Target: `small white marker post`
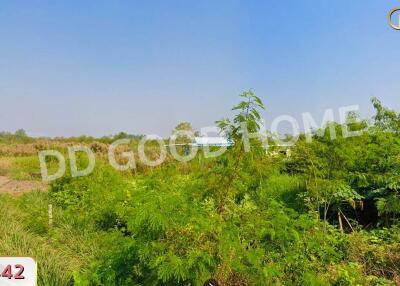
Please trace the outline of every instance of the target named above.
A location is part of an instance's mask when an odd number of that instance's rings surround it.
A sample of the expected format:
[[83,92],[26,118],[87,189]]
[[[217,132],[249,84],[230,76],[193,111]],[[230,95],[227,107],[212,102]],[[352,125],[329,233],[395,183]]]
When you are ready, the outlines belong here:
[[52,227],[53,223],[53,211],[52,204],[49,204],[48,207],[48,214],[49,222],[49,226]]

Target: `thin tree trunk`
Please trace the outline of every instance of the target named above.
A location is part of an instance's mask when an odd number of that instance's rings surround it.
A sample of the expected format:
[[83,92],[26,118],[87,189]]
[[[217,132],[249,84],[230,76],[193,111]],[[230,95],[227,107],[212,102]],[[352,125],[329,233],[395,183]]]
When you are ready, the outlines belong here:
[[338,210],[338,218],[340,230],[343,234],[343,228],[342,219],[340,214],[340,210]]
[[352,231],[353,233],[354,231],[354,230],[351,224],[347,218],[343,213],[341,210],[340,212],[343,216],[347,223],[350,227]]

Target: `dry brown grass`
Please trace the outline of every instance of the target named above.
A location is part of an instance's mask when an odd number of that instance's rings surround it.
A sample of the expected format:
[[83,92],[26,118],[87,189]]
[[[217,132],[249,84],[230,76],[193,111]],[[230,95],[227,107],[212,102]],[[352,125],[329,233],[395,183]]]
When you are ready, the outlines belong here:
[[78,145],[82,145],[90,147],[95,153],[107,154],[108,150],[108,145],[103,143],[98,142],[88,143],[64,142],[57,141],[51,140],[38,140],[33,143],[21,144],[0,144],[0,156],[17,156],[19,157],[24,156],[28,156],[37,155],[38,151],[47,150],[66,150],[70,146]]
[[[44,150],[58,150],[66,156],[68,146],[87,146],[96,154],[96,158],[109,162],[108,154],[110,145],[105,143],[95,141],[87,143],[81,142],[63,141],[39,139],[32,143],[20,144],[0,144],[0,176],[8,176],[20,180],[35,180],[40,179],[40,174],[38,158],[38,152]],[[148,166],[142,162],[138,153],[138,147],[137,142],[128,145],[124,144],[120,145],[113,151],[117,162],[122,165],[127,163],[126,152],[133,153],[134,159],[136,163],[136,169],[130,171],[133,174],[151,172],[153,168]],[[160,157],[160,145],[151,141],[146,143],[145,150],[146,157],[153,162]],[[171,163],[175,161],[167,147],[167,156],[162,165]],[[178,147],[178,153],[183,154],[183,149]],[[186,164],[183,164],[181,171],[185,172]]]
[[37,191],[46,191],[48,187],[46,183],[41,181],[21,180],[15,180],[10,178],[6,176],[0,176],[0,194],[6,193],[14,195],[19,195],[23,193],[36,190]]
[[0,176],[4,176],[8,175],[9,172],[12,166],[12,163],[10,158],[0,158]]
[[66,145],[68,144],[59,142],[47,140],[38,140],[33,143],[21,144],[0,144],[0,156],[29,156],[37,154],[37,152],[41,150],[62,148],[68,146]]

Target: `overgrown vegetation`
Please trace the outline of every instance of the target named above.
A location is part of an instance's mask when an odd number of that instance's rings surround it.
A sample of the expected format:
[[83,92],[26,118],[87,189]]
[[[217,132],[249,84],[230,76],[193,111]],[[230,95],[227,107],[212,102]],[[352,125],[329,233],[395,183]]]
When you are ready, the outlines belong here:
[[26,134],[25,130],[21,129],[19,129],[14,132],[16,133],[8,132],[0,132],[0,143],[5,144],[22,143],[26,143],[31,142],[34,140]]
[[[267,155],[259,138],[250,139],[248,151],[241,140],[241,126],[245,123],[250,133],[259,131],[259,110],[265,107],[260,99],[251,91],[242,94],[242,101],[233,109],[237,112],[233,119],[220,120],[217,125],[236,143],[218,158],[205,158],[200,153],[193,161],[182,163],[170,160],[157,168],[141,167],[134,172],[119,172],[100,160],[91,176],[74,178],[66,176],[52,183],[49,193],[29,193],[17,198],[1,197],[3,243],[0,247],[2,255],[33,255],[39,262],[39,285],[201,285],[212,277],[221,285],[400,285],[400,114],[384,107],[377,99],[373,99],[376,115],[371,125],[364,121],[349,124],[351,130],[364,130],[360,136],[344,138],[339,124],[331,122],[338,137],[331,141],[328,126],[315,132],[310,143],[303,134],[292,149],[290,158],[281,154]],[[48,224],[47,203],[53,204],[54,215],[52,228]]]

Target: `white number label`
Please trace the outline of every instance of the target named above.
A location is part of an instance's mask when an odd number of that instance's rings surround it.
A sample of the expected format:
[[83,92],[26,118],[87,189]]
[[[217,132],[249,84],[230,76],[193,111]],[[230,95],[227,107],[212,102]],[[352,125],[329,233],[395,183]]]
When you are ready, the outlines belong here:
[[0,286],[36,286],[37,267],[36,263],[32,258],[26,257],[0,257]]

